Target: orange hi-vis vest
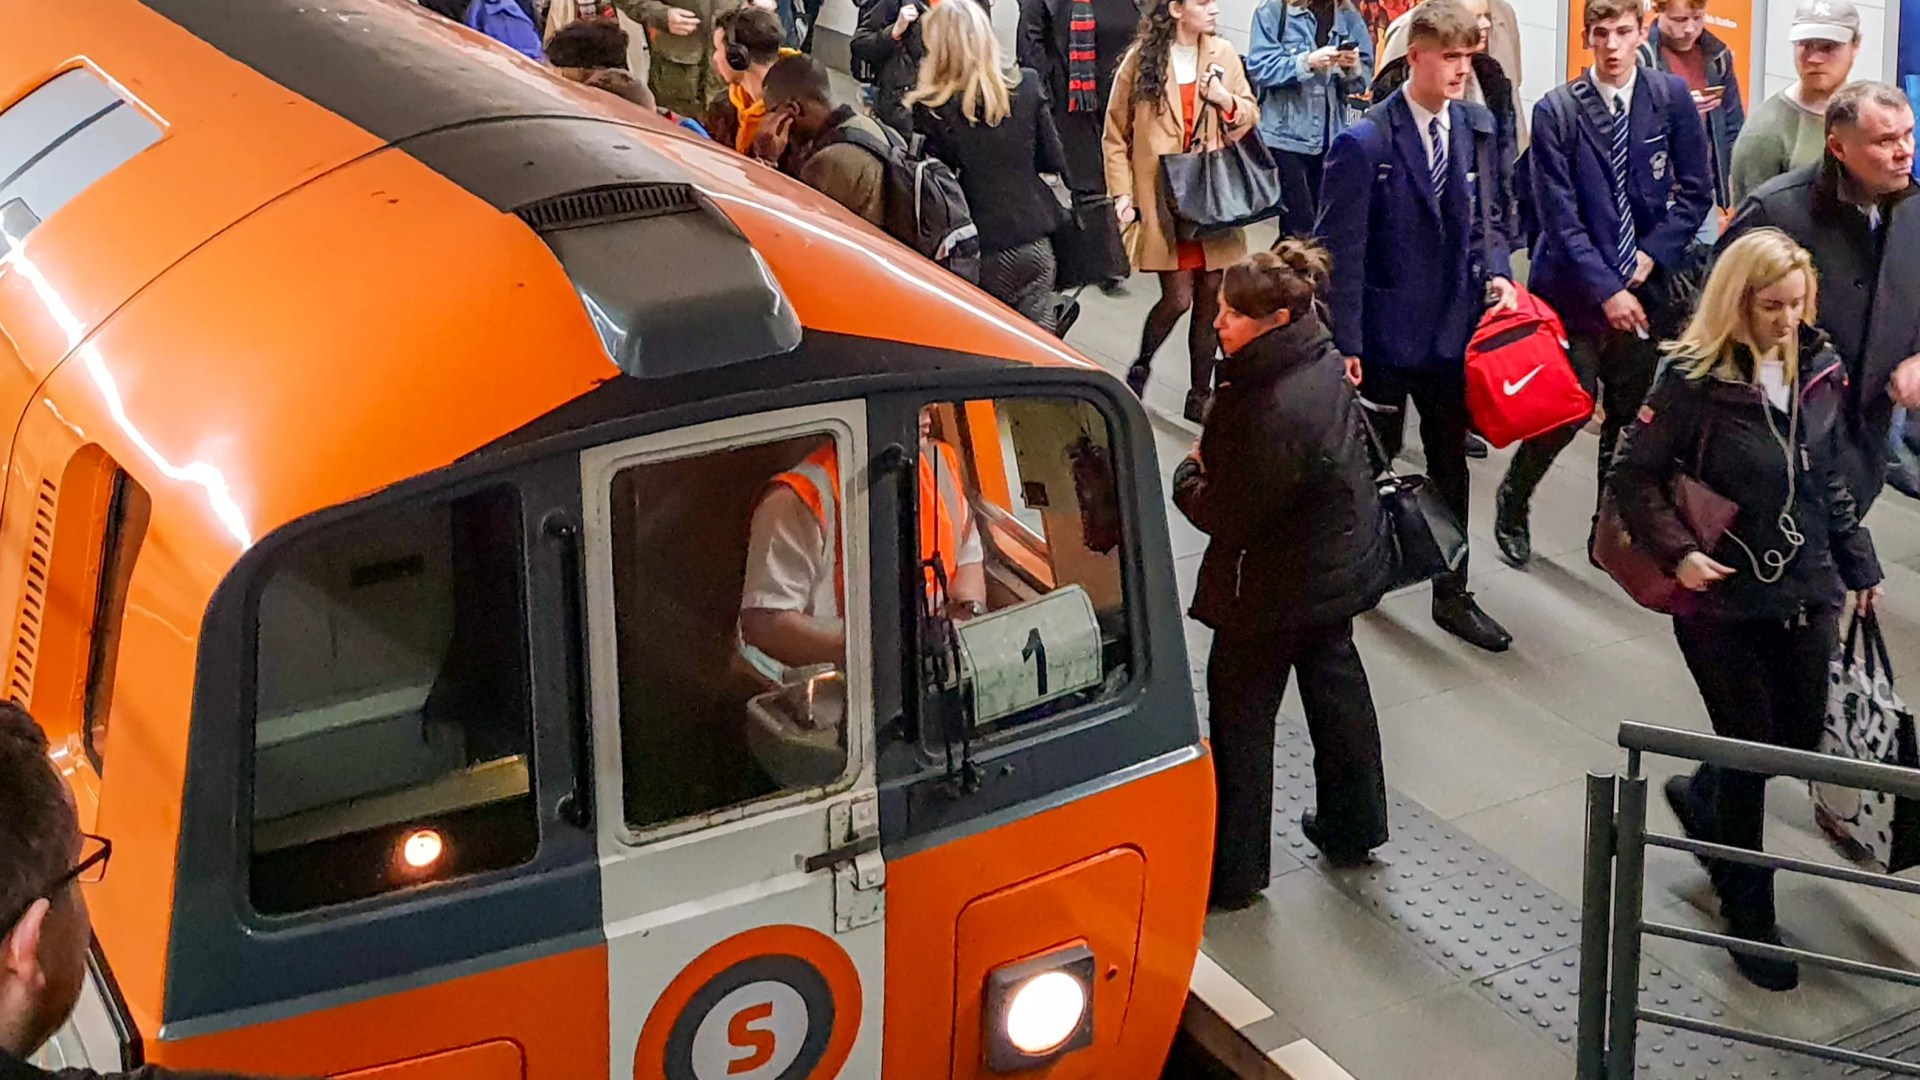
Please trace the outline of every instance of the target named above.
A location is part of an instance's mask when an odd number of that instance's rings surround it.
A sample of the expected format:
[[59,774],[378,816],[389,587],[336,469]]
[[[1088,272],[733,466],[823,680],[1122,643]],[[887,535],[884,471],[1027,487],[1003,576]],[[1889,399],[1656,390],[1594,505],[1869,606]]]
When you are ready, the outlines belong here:
[[[956,452],[946,443],[935,441],[935,455],[919,455],[920,550],[923,560],[938,557],[949,582],[957,570],[960,542],[966,535],[972,512],[959,487],[959,464]],[[836,449],[830,445],[817,450],[792,469],[776,475],[769,483],[789,487],[809,509],[829,542],[827,557],[832,569],[837,617],[844,613],[844,581],[838,497],[840,481]],[[927,586],[931,597],[935,584],[929,572]]]

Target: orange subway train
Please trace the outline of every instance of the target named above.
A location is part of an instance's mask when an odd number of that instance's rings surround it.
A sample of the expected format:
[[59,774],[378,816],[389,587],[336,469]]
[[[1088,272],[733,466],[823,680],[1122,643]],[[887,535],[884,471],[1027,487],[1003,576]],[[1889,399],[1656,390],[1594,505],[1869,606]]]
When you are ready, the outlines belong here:
[[47,1060],[400,1080],[1152,1077],[1167,1056],[1202,933],[1212,822],[1212,769],[1198,731],[1150,430],[1125,388],[1010,312],[792,182],[402,3],[379,0],[0,0],[0,410],[10,428],[0,520],[0,603],[13,618],[5,687],[46,725],[87,829],[114,841],[111,872],[85,891],[98,934],[88,994]]

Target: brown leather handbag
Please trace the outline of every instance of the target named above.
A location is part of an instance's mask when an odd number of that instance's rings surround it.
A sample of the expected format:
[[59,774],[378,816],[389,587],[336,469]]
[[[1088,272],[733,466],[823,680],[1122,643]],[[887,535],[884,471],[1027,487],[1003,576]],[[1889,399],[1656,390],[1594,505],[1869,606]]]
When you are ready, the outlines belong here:
[[[1605,571],[1640,605],[1668,615],[1685,615],[1694,611],[1699,595],[1684,587],[1651,553],[1635,545],[1620,514],[1611,482],[1604,490],[1589,549],[1592,563]],[[1711,427],[1710,419],[1703,421],[1691,472],[1676,471],[1669,485],[1669,497],[1683,524],[1692,532],[1702,551],[1712,551],[1738,516],[1739,506],[1698,479]]]

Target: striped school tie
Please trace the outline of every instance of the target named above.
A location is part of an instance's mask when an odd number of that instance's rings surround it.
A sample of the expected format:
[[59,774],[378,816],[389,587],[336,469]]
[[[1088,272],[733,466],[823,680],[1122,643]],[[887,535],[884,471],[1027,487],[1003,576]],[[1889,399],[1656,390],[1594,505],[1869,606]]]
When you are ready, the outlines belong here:
[[1614,195],[1618,219],[1616,265],[1623,279],[1631,281],[1637,266],[1637,238],[1628,194],[1629,122],[1620,98],[1616,97],[1613,103],[1613,125],[1612,166],[1614,181]]
[[1436,201],[1442,200],[1445,192],[1447,177],[1447,161],[1444,137],[1439,118],[1435,117],[1430,122],[1429,129],[1431,153],[1430,172],[1430,180]]

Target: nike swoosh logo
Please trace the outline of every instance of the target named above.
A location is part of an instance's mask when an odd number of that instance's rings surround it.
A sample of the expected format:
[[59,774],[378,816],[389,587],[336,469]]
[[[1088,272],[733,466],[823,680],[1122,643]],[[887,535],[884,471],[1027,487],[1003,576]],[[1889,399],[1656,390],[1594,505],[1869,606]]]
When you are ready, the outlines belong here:
[[1506,396],[1515,396],[1525,388],[1544,368],[1544,364],[1537,366],[1525,376],[1517,381],[1503,381],[1503,390]]

